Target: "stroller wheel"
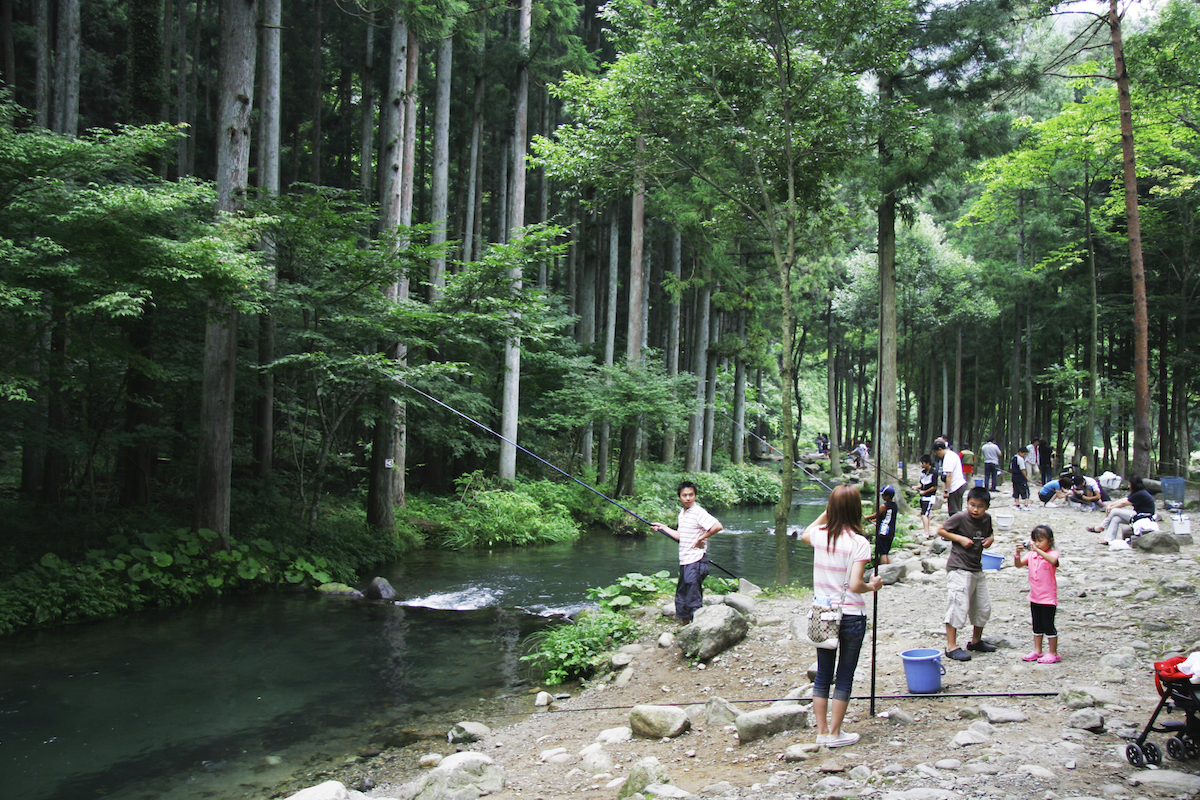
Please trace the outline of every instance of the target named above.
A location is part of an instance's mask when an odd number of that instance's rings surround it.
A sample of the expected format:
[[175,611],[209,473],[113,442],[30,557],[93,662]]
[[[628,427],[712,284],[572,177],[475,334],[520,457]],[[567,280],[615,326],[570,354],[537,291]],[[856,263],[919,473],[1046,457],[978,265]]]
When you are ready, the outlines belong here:
[[1126,749],[1126,759],[1134,766],[1140,767],[1144,765],[1145,761],[1141,747],[1135,743],[1130,743]]
[[1177,760],[1182,760],[1187,757],[1183,738],[1177,736],[1167,739],[1167,751],[1171,758]]
[[1187,757],[1193,759],[1200,758],[1200,745],[1194,739],[1189,736],[1183,742],[1185,752]]
[[1162,752],[1159,746],[1155,742],[1147,741],[1142,747],[1146,763],[1150,765],[1159,765],[1162,761]]

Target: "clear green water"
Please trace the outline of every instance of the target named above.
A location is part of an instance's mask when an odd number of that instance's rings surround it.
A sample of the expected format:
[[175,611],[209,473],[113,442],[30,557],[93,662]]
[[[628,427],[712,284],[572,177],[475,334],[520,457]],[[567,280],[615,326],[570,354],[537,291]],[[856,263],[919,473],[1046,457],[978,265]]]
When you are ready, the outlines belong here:
[[[555,612],[571,612],[587,605],[586,588],[608,584],[625,572],[675,570],[677,544],[660,535],[625,539],[593,534],[571,545],[465,553],[429,551],[379,572],[398,590],[402,604],[370,604],[291,595],[249,597],[4,638],[0,647],[0,796],[35,800],[97,797],[146,800],[222,796],[278,782],[299,768],[380,744],[380,731],[426,724],[444,714],[528,691],[520,674],[520,640],[546,625]],[[712,540],[710,558],[735,573],[765,587],[775,582],[775,544],[770,507],[720,513],[726,532]],[[788,538],[792,579],[806,584],[811,579],[811,556],[797,540]],[[805,524],[820,512],[823,496],[804,496],[792,516],[792,525]]]

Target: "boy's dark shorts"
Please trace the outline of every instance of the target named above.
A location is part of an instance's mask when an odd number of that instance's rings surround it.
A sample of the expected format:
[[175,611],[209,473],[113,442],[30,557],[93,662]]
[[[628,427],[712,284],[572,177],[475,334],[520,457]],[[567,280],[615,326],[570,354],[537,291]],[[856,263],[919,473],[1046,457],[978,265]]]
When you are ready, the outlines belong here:
[[875,538],[875,548],[876,554],[880,556],[889,555],[894,541],[894,534],[888,534],[886,535],[877,535]]
[[1012,491],[1012,497],[1015,499],[1029,499],[1030,494],[1028,480],[1023,481],[1014,481]]

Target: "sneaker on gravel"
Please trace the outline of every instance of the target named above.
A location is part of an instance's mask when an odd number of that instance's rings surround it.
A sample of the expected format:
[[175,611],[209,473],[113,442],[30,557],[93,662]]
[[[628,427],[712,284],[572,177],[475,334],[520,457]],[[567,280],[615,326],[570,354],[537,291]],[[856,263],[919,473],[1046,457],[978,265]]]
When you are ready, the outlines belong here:
[[1040,652],[1034,651],[1022,657],[1022,660],[1026,662],[1032,662],[1037,661],[1044,655]]
[[816,745],[824,745],[827,740],[832,737],[828,734],[817,734],[816,739]]
[[859,741],[860,737],[859,733],[844,732],[839,735],[835,736],[831,734],[827,736],[823,744],[828,748],[834,748],[852,745]]
[[1056,654],[1051,654],[1047,653],[1038,658],[1038,663],[1043,664],[1049,664],[1058,663],[1061,661],[1061,657]]
[[967,650],[981,652],[986,652],[988,653],[997,651],[997,646],[982,640],[978,642],[969,642],[967,645]]
[[972,656],[967,652],[961,648],[957,648],[946,652],[946,655],[953,660],[965,662],[971,660]]

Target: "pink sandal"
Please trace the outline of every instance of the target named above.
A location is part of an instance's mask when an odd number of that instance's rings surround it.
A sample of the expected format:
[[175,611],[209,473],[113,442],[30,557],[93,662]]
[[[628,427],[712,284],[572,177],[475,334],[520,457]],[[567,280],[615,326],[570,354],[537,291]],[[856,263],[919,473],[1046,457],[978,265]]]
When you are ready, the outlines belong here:
[[1041,664],[1052,664],[1061,662],[1061,657],[1056,654],[1047,653],[1038,658],[1037,662]]
[[1041,658],[1043,654],[1035,651],[1028,654],[1022,657],[1022,660],[1026,662],[1033,662],[1037,661]]

